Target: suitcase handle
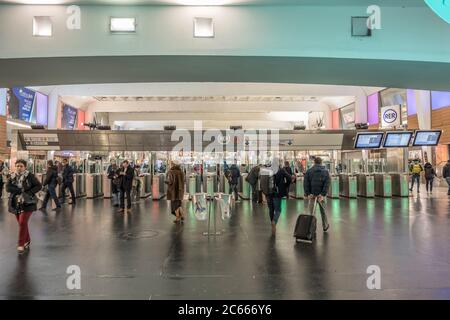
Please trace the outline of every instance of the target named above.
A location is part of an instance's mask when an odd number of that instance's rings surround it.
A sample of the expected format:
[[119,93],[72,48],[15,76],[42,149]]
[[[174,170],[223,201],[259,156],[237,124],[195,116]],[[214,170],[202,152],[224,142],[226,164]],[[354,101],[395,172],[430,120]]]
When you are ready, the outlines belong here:
[[[318,202],[318,198],[316,195],[314,198],[314,202],[313,209],[310,213],[310,215],[314,216],[316,212]],[[309,203],[308,203],[310,207],[310,205],[311,199],[309,199]]]

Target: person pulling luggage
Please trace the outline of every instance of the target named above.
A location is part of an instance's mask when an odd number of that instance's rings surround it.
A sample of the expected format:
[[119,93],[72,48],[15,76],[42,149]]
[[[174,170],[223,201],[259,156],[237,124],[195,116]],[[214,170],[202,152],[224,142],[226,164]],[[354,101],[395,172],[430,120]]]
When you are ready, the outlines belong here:
[[[330,175],[327,169],[322,164],[322,160],[319,156],[314,159],[314,165],[309,169],[307,171],[304,178],[304,188],[305,194],[308,198],[310,200],[317,198],[322,220],[322,226],[324,232],[328,231],[330,226],[326,215],[325,206],[325,202],[329,187],[330,183]],[[312,210],[311,205],[314,205],[314,201],[309,201],[309,209]]]

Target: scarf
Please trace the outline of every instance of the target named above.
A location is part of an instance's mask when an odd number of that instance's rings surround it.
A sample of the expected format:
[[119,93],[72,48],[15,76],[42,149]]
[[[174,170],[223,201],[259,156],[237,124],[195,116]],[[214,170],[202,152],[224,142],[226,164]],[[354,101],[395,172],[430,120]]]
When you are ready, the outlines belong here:
[[16,183],[15,183],[18,188],[23,188],[23,185],[29,173],[26,169],[23,173],[16,173],[14,178],[15,178]]

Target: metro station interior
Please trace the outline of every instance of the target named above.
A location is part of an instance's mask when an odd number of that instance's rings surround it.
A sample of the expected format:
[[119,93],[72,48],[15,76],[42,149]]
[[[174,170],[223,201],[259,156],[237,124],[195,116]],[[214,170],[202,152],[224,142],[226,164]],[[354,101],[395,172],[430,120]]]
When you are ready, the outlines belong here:
[[[235,0],[37,1],[0,0],[0,161],[2,195],[0,202],[0,299],[58,299],[219,300],[450,299],[450,65],[450,4],[435,7],[432,0]],[[64,175],[63,160],[73,171],[74,204],[69,204],[70,196],[58,183],[55,190],[61,209],[50,199],[47,210],[39,210],[46,189],[37,193],[37,206],[28,223],[31,245],[20,252],[19,226],[10,208],[8,187],[20,158],[26,161],[26,170],[42,184],[48,180],[48,160],[54,161],[58,176]],[[317,212],[317,236],[312,243],[298,242],[293,235],[298,215],[308,213],[310,205],[304,182],[318,157],[329,174],[325,209],[330,227],[325,233]],[[263,174],[256,185],[251,185],[248,179],[253,167],[290,171],[293,176],[281,201],[281,216],[273,233]],[[135,175],[130,196],[131,208],[121,213],[110,172],[112,162],[120,166],[127,159]],[[182,205],[185,220],[175,223],[169,195],[169,170],[179,164],[184,177]],[[80,287],[70,287],[66,280],[73,265],[81,272]],[[235,164],[240,173],[234,197],[228,171]],[[373,270],[377,270],[380,281],[369,283]],[[430,177],[425,164],[430,164],[434,172]],[[415,164],[424,170],[416,173]]]

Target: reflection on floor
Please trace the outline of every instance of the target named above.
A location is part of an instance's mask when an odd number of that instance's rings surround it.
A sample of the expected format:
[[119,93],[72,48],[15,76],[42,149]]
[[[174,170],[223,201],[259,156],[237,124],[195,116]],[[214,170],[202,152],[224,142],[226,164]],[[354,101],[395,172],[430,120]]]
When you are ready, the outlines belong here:
[[[304,211],[305,203],[299,200],[284,200],[276,238],[271,237],[267,208],[244,201],[237,204],[231,219],[224,221],[218,216],[218,229],[223,232],[220,236],[208,238],[202,235],[206,228],[206,222],[197,221],[190,202],[183,203],[190,213],[183,225],[174,225],[166,201],[141,200],[132,213],[124,216],[112,208],[108,200],[80,200],[76,208],[65,205],[63,212],[35,213],[31,220],[32,249],[28,254],[19,257],[16,252],[17,225],[14,217],[6,211],[6,199],[0,212],[0,299],[274,299],[450,299],[450,200],[443,189],[430,198],[424,193],[420,197],[384,199],[329,200],[328,206],[331,228],[328,234],[318,233],[318,239],[313,245],[295,244],[292,233],[297,214]],[[381,270],[381,290],[368,290],[367,285],[367,267],[377,265]],[[67,268],[72,265],[80,266],[81,273],[81,290],[69,290],[66,284],[68,277]]]

